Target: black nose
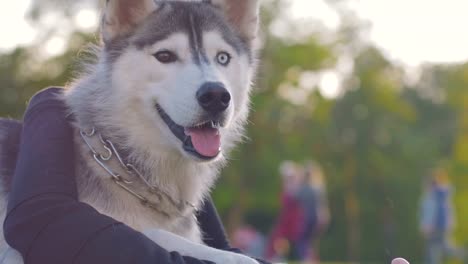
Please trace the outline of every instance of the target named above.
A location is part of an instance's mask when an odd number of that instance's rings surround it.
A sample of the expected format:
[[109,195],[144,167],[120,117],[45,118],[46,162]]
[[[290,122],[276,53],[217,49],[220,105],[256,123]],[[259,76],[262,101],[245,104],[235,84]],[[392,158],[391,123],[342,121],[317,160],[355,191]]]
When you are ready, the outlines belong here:
[[230,103],[231,99],[231,95],[227,90],[222,83],[216,82],[208,82],[204,84],[197,92],[196,96],[201,107],[208,112],[212,114],[217,114],[222,112],[226,110]]

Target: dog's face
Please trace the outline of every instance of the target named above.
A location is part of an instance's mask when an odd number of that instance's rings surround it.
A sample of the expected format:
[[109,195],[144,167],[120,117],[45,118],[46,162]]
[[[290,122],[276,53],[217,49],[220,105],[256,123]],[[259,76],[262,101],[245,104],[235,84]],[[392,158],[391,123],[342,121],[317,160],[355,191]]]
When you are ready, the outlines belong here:
[[118,101],[119,109],[115,109],[131,134],[137,134],[145,139],[179,152],[185,157],[198,161],[212,161],[221,156],[224,150],[229,149],[238,138],[247,117],[249,101],[248,96],[255,68],[253,46],[257,34],[258,14],[258,1],[252,0],[172,1],[134,0],[108,0],[103,18],[102,31],[107,62],[111,65],[112,97]]

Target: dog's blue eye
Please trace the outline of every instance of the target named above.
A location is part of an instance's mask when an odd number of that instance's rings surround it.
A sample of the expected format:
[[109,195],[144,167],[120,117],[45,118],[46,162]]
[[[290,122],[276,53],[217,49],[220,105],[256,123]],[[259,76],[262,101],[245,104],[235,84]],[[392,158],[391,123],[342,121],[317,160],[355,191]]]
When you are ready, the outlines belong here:
[[231,59],[231,55],[229,53],[225,52],[219,52],[216,57],[217,62],[222,65],[225,66],[226,66],[230,63]]
[[165,51],[160,51],[154,54],[153,56],[160,62],[165,64],[172,63],[178,60],[178,59],[177,55],[170,51],[164,50]]

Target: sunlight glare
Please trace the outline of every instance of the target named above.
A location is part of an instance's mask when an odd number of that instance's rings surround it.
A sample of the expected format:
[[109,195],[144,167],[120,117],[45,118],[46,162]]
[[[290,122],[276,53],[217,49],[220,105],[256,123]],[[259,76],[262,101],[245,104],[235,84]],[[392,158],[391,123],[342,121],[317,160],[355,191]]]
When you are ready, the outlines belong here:
[[341,91],[341,80],[340,76],[337,72],[333,71],[326,71],[322,73],[321,78],[319,84],[319,89],[321,93],[325,98],[329,99],[333,99],[339,96],[339,95]]
[[77,14],[74,19],[75,20],[75,24],[82,30],[90,31],[95,30],[98,24],[99,20],[97,12],[92,9],[86,8],[81,10],[77,13]]
[[45,43],[45,50],[46,55],[51,56],[55,56],[63,54],[66,50],[66,42],[64,38],[62,37],[53,37]]

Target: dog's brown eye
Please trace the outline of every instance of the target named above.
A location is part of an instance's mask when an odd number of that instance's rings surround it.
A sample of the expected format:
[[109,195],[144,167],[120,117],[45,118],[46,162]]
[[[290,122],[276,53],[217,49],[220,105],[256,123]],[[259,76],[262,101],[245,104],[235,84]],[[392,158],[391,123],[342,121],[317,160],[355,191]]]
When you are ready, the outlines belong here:
[[170,51],[164,50],[165,51],[160,51],[154,54],[153,56],[160,62],[165,64],[172,63],[178,60],[178,59],[177,55]]
[[231,59],[231,55],[229,53],[225,52],[219,52],[216,57],[217,62],[222,65],[225,66],[226,66],[230,63]]

